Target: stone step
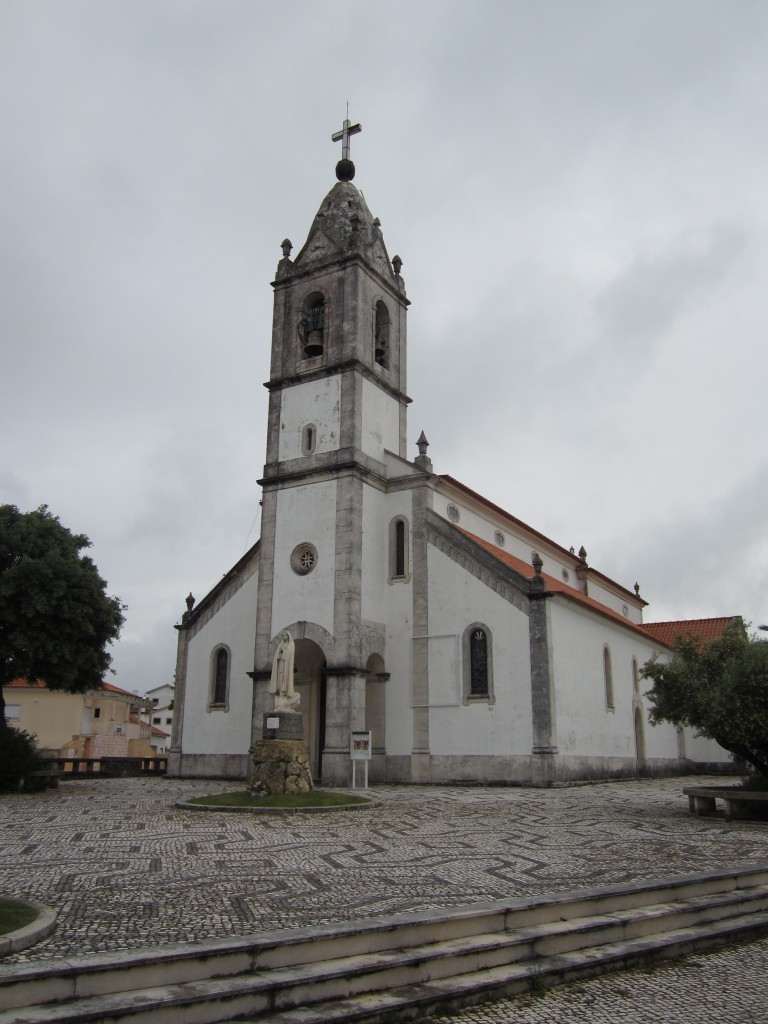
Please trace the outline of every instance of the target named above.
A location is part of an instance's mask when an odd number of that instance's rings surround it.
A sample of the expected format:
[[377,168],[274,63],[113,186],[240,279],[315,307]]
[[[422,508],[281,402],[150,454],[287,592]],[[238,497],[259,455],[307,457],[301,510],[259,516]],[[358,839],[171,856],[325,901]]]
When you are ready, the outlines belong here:
[[[0,1014],[0,1024],[40,1021],[69,1023],[121,1019],[139,1024],[175,1020],[205,1024],[237,1016],[262,1014],[282,1008],[345,999],[349,997],[440,982],[451,977],[475,977],[502,967],[529,962],[682,930],[695,926],[716,931],[729,917],[755,920],[768,911],[768,870],[741,870],[713,876],[699,876],[545,897],[536,900],[500,902],[448,912],[408,915],[335,929],[308,929],[252,940],[225,940],[200,949],[185,947],[161,954],[114,958],[107,964],[102,957],[65,965],[42,963],[0,978],[0,1004],[9,1010]],[[679,897],[660,903],[646,902],[660,894]],[[630,906],[611,910],[619,901]]]
[[309,1006],[301,1006],[256,1017],[240,1017],[237,1021],[230,1019],[218,1024],[400,1024],[498,999],[539,991],[565,983],[650,964],[733,943],[759,938],[768,934],[768,913],[734,918],[715,927],[704,925],[655,936],[549,956],[530,962],[518,963],[425,983]]

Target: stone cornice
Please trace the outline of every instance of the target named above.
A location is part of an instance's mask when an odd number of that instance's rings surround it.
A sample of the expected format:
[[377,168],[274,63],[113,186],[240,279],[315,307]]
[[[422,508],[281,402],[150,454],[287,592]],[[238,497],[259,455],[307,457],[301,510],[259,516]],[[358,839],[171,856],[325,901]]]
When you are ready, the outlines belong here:
[[355,358],[329,363],[301,372],[273,378],[263,383],[264,387],[271,392],[295,385],[312,382],[316,380],[346,372],[356,372],[398,400],[402,405],[409,405],[413,400],[395,387],[381,374],[375,372],[361,360]]
[[428,510],[426,515],[427,535],[428,542],[438,549],[496,593],[503,599],[527,615],[529,611],[530,583],[527,579],[494,558],[462,533],[456,530],[443,518]]

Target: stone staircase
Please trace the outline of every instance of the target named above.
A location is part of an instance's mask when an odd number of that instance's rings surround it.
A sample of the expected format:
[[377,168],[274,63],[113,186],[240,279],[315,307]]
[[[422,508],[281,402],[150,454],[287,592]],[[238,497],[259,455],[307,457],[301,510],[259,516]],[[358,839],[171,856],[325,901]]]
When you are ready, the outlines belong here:
[[0,971],[0,1024],[76,1024],[123,1021],[133,1024],[207,1024],[242,1021],[277,1024],[408,1021],[487,1000],[520,993],[768,934],[768,869],[768,865],[546,895],[535,899],[510,899],[450,910],[406,914],[332,926],[314,927],[156,950],[86,957],[75,961],[41,961]]

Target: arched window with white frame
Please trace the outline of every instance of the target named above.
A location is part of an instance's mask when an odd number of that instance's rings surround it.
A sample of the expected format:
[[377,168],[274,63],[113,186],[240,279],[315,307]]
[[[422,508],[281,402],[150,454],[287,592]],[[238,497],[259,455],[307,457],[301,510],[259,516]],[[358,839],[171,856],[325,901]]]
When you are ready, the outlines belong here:
[[492,704],[495,700],[493,685],[493,649],[491,632],[485,623],[475,622],[465,629],[462,640],[463,703],[484,702]]
[[209,709],[223,710],[227,711],[229,707],[229,694],[231,659],[229,648],[224,645],[219,645],[212,650],[210,666]]

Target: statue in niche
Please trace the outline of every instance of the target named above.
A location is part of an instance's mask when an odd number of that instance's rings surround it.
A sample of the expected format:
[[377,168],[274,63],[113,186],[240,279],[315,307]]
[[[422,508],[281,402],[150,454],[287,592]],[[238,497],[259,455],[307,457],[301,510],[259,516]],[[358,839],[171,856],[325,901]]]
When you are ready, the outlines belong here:
[[269,692],[275,696],[275,710],[296,710],[300,700],[300,694],[296,693],[294,687],[294,672],[295,644],[288,630],[284,630],[281,635],[280,642],[274,654],[269,688]]

